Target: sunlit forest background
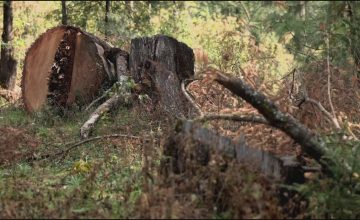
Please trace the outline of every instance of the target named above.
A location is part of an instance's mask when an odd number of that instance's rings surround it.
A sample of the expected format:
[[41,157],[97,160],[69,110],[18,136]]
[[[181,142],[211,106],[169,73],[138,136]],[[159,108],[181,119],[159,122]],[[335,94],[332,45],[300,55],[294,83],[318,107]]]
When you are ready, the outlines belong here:
[[[108,41],[114,45],[128,49],[132,38],[157,34],[165,34],[176,38],[193,48],[201,48],[207,52],[211,64],[225,71],[240,73],[240,68],[253,67],[262,78],[279,79],[288,73],[294,68],[311,62],[324,59],[327,53],[326,43],[328,39],[331,47],[328,48],[333,64],[346,69],[350,77],[357,74],[356,61],[358,55],[357,38],[353,33],[358,31],[356,10],[348,15],[347,2],[308,2],[304,3],[275,1],[269,2],[194,2],[168,1],[162,2],[152,1],[144,2],[140,1],[126,2],[118,1],[111,4],[109,24],[109,37]],[[56,1],[33,2],[29,1],[15,1],[14,6],[14,37],[15,57],[19,62],[18,75],[20,79],[23,61],[27,49],[41,33],[50,28],[61,24],[61,3]],[[104,21],[105,15],[105,2],[97,1],[67,1],[68,19],[68,24],[79,27],[100,37],[104,37],[105,29]],[[3,19],[1,15],[1,28]]]
[[[282,77],[296,66],[303,65],[312,61],[324,59],[327,53],[326,42],[328,38],[330,46],[329,50],[333,63],[341,67],[355,67],[348,73],[357,75],[354,60],[358,41],[352,33],[358,30],[356,9],[352,15],[347,15],[346,2],[308,2],[304,3],[275,1],[271,2],[192,2],[170,1],[160,2],[152,1],[144,2],[140,1],[126,2],[118,1],[111,4],[109,24],[109,42],[120,47],[128,48],[131,39],[140,36],[150,36],[156,34],[165,34],[176,38],[194,48],[201,48],[207,51],[212,64],[224,70],[238,73],[240,67],[245,68],[247,64],[252,66],[264,77]],[[28,48],[37,37],[47,29],[61,24],[61,3],[56,1],[40,2],[15,1],[14,6],[14,43],[16,59],[20,61],[20,65],[18,77],[21,77],[22,61]],[[67,1],[68,19],[69,25],[77,26],[100,37],[105,34],[105,1]]]
[[[105,25],[105,1],[66,1],[67,24],[81,29],[126,51],[130,51],[132,39],[159,34],[168,35],[189,46],[195,52],[195,77],[200,78],[209,71],[216,70],[241,79],[257,90],[268,96],[283,111],[289,113],[310,129],[322,136],[330,150],[327,156],[333,158],[336,164],[331,178],[315,172],[308,175],[306,184],[287,186],[298,193],[286,206],[277,200],[271,193],[276,191],[271,182],[231,163],[226,164],[227,172],[222,174],[222,167],[209,166],[208,170],[196,167],[197,176],[186,179],[182,175],[163,180],[158,172],[163,142],[152,142],[151,151],[139,150],[140,140],[104,140],[88,143],[83,147],[66,153],[62,158],[40,161],[34,165],[23,161],[5,165],[0,161],[0,217],[13,218],[168,218],[360,218],[360,143],[360,23],[360,3],[351,1],[111,1],[108,21]],[[20,107],[0,97],[0,140],[4,146],[27,146],[38,149],[37,155],[57,150],[68,141],[78,140],[78,130],[89,114],[84,111],[76,111],[62,118],[49,109],[30,115]],[[62,1],[13,1],[13,40],[14,56],[17,61],[17,73],[16,90],[20,90],[24,61],[27,51],[38,37],[49,29],[62,24]],[[120,106],[114,113],[104,115],[94,133],[99,136],[121,132],[160,140],[164,134],[175,126],[164,119],[163,114],[144,113],[145,106],[132,110]],[[239,132],[244,132],[249,145],[278,155],[299,154],[300,147],[281,131],[262,125],[239,125],[236,129],[228,122],[210,122],[206,126],[234,139]],[[188,89],[196,101],[209,113],[256,112],[250,105],[220,88],[203,81],[190,85]],[[204,192],[203,198],[194,192],[199,182]],[[314,160],[305,157],[304,163],[317,164]],[[0,18],[0,32],[3,33],[3,14]],[[341,171],[338,164],[345,164],[346,172]],[[226,182],[220,188],[217,184],[219,179]],[[204,183],[197,178],[205,178]],[[21,135],[8,137],[8,134]],[[3,13],[3,1],[0,9]]]

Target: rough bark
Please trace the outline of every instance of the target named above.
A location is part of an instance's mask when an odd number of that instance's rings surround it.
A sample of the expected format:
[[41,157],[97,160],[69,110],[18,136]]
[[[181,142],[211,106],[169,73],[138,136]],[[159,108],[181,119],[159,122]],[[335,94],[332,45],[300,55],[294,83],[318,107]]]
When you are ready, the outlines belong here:
[[13,24],[12,1],[4,1],[3,10],[3,25],[2,42],[1,49],[0,72],[0,85],[7,89],[12,90],[15,88],[16,80],[16,67],[17,63],[13,56],[13,48],[12,43],[13,37],[12,30]]
[[184,95],[181,90],[181,82],[185,79],[192,78],[194,75],[194,55],[192,49],[183,43],[179,42],[173,38],[161,35],[157,35],[152,37],[136,38],[131,41],[131,48],[129,60],[129,68],[131,76],[134,78],[135,82],[142,84],[149,96],[156,102],[160,102],[162,107],[168,112],[181,119],[194,110]]
[[[25,58],[22,82],[22,89],[25,106],[28,111],[37,111],[47,104],[63,107],[69,106],[75,103],[81,104],[85,104],[91,101],[101,89],[105,89],[111,86],[116,80],[117,76],[114,67],[116,66],[110,61],[111,57],[107,57],[109,51],[114,49],[104,41],[94,36],[75,27],[69,26],[59,26],[49,30],[40,36],[28,50]],[[117,48],[118,53],[127,57],[127,53]]]
[[261,113],[272,126],[277,128],[281,130],[288,135],[294,140],[301,145],[303,151],[316,160],[321,164],[325,172],[329,171],[328,163],[324,163],[323,158],[327,150],[325,144],[320,137],[312,132],[307,128],[290,115],[284,113],[279,110],[276,105],[265,96],[261,93],[256,91],[252,88],[246,84],[240,79],[235,78],[231,78],[219,73],[215,73],[215,80],[235,94],[239,96],[249,103]]
[[61,2],[62,6],[62,25],[67,25],[67,14],[66,1],[62,0]]
[[129,68],[131,73],[134,77],[136,81],[140,81],[141,77],[141,67],[147,59],[157,62],[161,64],[168,70],[172,72],[177,76],[180,81],[194,76],[194,55],[192,49],[185,44],[181,42],[179,42],[175,39],[167,36],[161,35],[157,35],[150,38],[148,37],[136,38],[131,41],[131,47],[129,63]]
[[286,183],[299,182],[304,181],[302,166],[294,157],[288,156],[279,158],[268,152],[246,146],[245,140],[234,141],[227,137],[221,136],[212,131],[202,127],[195,123],[188,121],[180,121],[176,127],[175,133],[169,136],[164,145],[164,155],[167,156],[162,162],[162,174],[167,175],[171,172],[178,173],[176,174],[185,172],[189,163],[189,160],[194,160],[197,164],[205,166],[211,161],[211,153],[219,154],[227,158],[235,159],[239,163],[245,163],[258,170],[269,177],[272,178],[285,181]]

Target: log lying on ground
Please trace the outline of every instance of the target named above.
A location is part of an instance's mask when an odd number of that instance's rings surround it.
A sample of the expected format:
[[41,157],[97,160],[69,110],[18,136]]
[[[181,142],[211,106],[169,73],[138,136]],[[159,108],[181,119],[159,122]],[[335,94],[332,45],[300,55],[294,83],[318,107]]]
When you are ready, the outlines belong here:
[[[117,80],[114,65],[109,61],[110,57],[106,57],[108,51],[113,49],[110,45],[96,37],[75,27],[67,26],[60,26],[50,29],[41,35],[28,50],[25,58],[24,65],[22,83],[22,90],[24,103],[27,110],[32,111],[40,110],[44,105],[49,104],[62,107],[68,106],[72,104],[76,101],[80,101],[86,103],[92,100],[102,86],[110,85]],[[127,60],[127,56],[126,52],[122,51]]]
[[327,150],[325,144],[320,137],[316,135],[290,115],[284,113],[279,110],[274,103],[270,100],[264,95],[256,91],[252,88],[244,83],[241,79],[233,78],[228,77],[220,73],[215,73],[214,77],[216,81],[228,89],[235,94],[239,96],[249,103],[261,113],[265,117],[269,124],[281,130],[295,140],[301,146],[303,151],[316,160],[321,164],[324,171],[326,172],[330,172],[329,167],[329,162],[332,162],[326,157],[327,164],[324,157]]
[[[304,171],[300,163],[293,156],[277,157],[268,152],[246,146],[245,140],[236,142],[227,137],[221,136],[212,131],[202,127],[198,124],[188,121],[180,121],[176,128],[175,133],[169,136],[164,146],[164,155],[168,157],[162,161],[162,174],[167,176],[169,172],[182,173],[186,171],[190,159],[197,161],[198,164],[205,166],[211,161],[211,152],[221,154],[226,157],[235,159],[240,163],[245,163],[250,165],[250,167],[256,168],[264,174],[275,179],[284,181],[285,183],[302,182],[304,181]],[[190,148],[193,144],[194,148]]]
[[131,48],[129,60],[129,68],[131,76],[134,78],[135,82],[143,85],[144,90],[155,103],[160,102],[162,107],[168,112],[179,118],[186,116],[191,112],[195,111],[184,95],[181,90],[181,82],[185,79],[192,78],[194,75],[194,55],[192,49],[183,43],[179,42],[175,39],[167,36],[157,35],[150,38],[148,37],[136,38],[131,41]]

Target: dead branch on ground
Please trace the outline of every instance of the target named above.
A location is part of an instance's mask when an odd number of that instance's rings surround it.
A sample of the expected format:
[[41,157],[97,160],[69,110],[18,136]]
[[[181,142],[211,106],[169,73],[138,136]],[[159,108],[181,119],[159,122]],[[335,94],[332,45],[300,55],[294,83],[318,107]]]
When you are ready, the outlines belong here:
[[183,80],[181,83],[181,89],[183,93],[187,99],[194,107],[198,112],[200,115],[201,116],[205,115],[204,114],[199,106],[191,97],[188,93],[185,87],[185,84]]
[[56,153],[47,154],[39,156],[33,156],[26,159],[26,162],[30,162],[40,160],[46,159],[51,157],[55,157],[67,153],[73,149],[81,145],[91,142],[104,139],[111,138],[125,138],[134,139],[145,140],[149,140],[151,139],[144,138],[137,136],[121,134],[112,134],[108,135],[98,136],[78,141],[70,142],[65,144],[64,147],[68,147]]
[[[321,137],[314,133],[290,115],[281,112],[275,104],[263,94],[255,90],[246,84],[240,79],[226,76],[219,72],[215,72],[213,76],[215,80],[235,94],[239,96],[249,103],[261,113],[266,118],[270,125],[279,129],[286,133],[288,135],[300,145],[303,151],[320,163],[325,173],[331,175],[329,168],[329,164],[325,162],[324,156],[328,150],[324,142]],[[331,162],[331,159],[327,158],[327,162]]]
[[117,94],[116,94],[109,99],[98,107],[90,116],[88,120],[84,123],[80,130],[81,139],[82,138],[88,138],[92,130],[93,127],[94,129],[95,124],[100,118],[100,117],[111,109],[117,106],[121,103],[126,103],[126,98]]

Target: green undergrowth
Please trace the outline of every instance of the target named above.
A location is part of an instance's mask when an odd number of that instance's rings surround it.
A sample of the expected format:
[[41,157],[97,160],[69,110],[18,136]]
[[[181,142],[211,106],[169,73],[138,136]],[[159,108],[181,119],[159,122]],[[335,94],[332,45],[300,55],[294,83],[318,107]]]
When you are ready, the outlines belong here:
[[331,135],[324,138],[327,143],[328,151],[326,157],[331,158],[333,162],[330,167],[333,177],[328,177],[320,175],[310,181],[306,184],[298,185],[294,187],[308,202],[308,208],[305,215],[308,217],[318,219],[359,219],[360,217],[360,141],[345,141],[337,135]]
[[[142,146],[139,140],[122,138],[95,141],[84,144],[75,148],[68,153],[27,164],[24,160],[9,165],[0,167],[0,218],[42,218],[46,217],[57,218],[87,218],[91,217],[100,218],[122,218],[131,217],[135,202],[141,194],[141,187],[143,182],[142,165]],[[40,143],[34,153],[38,155],[57,152],[69,142],[79,140],[79,129],[91,112],[73,111],[66,112],[65,116],[61,117],[56,114],[50,109],[31,115],[20,108],[11,107],[0,110],[0,127],[10,127],[24,130]],[[156,123],[147,122],[146,117],[124,108],[116,111],[111,115],[105,115],[94,131],[94,135],[103,135],[117,133],[140,136],[151,130],[157,130]]]
[[[252,197],[253,192],[248,186],[255,184],[253,180],[246,180],[247,174],[236,175],[231,173],[228,177],[241,182],[247,187],[236,188],[239,184],[225,181],[229,190],[229,196],[237,192],[240,199],[235,195],[231,208],[219,211],[209,210],[212,205],[211,199],[201,199],[194,206],[190,202],[196,193],[196,186],[202,182],[210,181],[201,175],[176,182],[174,178],[162,182],[157,173],[159,167],[161,151],[160,143],[174,123],[166,120],[162,113],[150,113],[141,108],[120,108],[103,116],[92,133],[93,136],[113,134],[135,135],[138,139],[127,138],[103,139],[86,143],[74,148],[68,152],[42,160],[26,163],[26,157],[7,165],[0,165],[0,218],[129,218],[143,216],[164,216],[163,206],[170,207],[171,213],[165,216],[205,216],[215,218],[232,218],[243,211],[262,203]],[[358,159],[360,155],[360,144],[356,141],[345,141],[338,137],[329,136],[325,137],[329,150],[329,155],[335,162],[333,169],[334,177],[330,178],[320,175],[304,184],[290,187],[298,192],[307,203],[306,208],[298,216],[314,218],[360,218],[360,163]],[[0,128],[13,128],[25,132],[39,144],[33,152],[36,156],[58,152],[68,147],[67,143],[79,141],[79,130],[92,111],[67,110],[61,117],[50,109],[30,114],[21,108],[11,106],[0,110]],[[279,216],[279,209],[263,213],[265,217],[270,213]],[[272,204],[274,197],[266,195],[267,204]],[[223,172],[214,172],[222,179]],[[217,198],[214,205],[223,205]],[[190,187],[188,191],[181,191],[185,186]],[[13,134],[0,134],[5,138]],[[209,167],[205,168],[205,174],[209,174]],[[213,188],[208,188],[210,198]],[[174,182],[169,187],[165,182]],[[346,167],[345,172],[338,167]],[[18,146],[26,147],[26,143]]]

